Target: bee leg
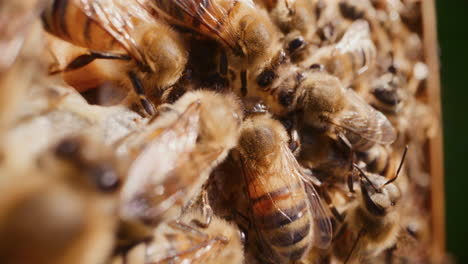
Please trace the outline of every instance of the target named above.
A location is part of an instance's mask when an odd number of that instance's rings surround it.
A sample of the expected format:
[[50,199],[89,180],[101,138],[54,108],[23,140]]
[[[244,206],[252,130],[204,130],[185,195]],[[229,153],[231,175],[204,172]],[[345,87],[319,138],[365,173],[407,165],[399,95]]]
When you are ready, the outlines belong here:
[[352,145],[346,137],[346,136],[341,133],[340,134],[339,132],[338,137],[342,143],[351,150],[353,149]]
[[342,214],[338,212],[338,211],[334,205],[333,205],[330,197],[328,193],[329,192],[327,192],[321,188],[320,187],[320,192],[325,201],[329,206],[331,212],[336,220],[342,223],[344,222],[344,218]]
[[241,84],[241,93],[244,98],[247,94],[247,74],[246,70],[244,70],[240,72]]
[[209,204],[208,192],[207,192],[206,188],[202,187],[203,188],[200,195],[201,195],[201,199],[202,207],[201,206],[202,214],[202,219],[194,219],[190,222],[192,222],[196,225],[202,228],[207,228],[211,222],[213,214],[213,210]]
[[388,264],[393,264],[395,259],[394,252],[397,248],[397,246],[396,244],[386,250],[385,253],[385,263]]
[[170,104],[164,103],[166,104],[162,104],[157,107],[157,112],[159,113],[172,112],[170,111],[177,113],[179,115],[180,115],[179,111],[178,111]]
[[197,237],[204,239],[208,239],[208,235],[187,224],[184,223],[179,220],[173,220],[168,223],[169,226],[175,229],[177,229],[183,231],[192,236]]
[[353,193],[355,192],[354,187],[353,173],[352,172],[347,175],[347,185],[350,192]]
[[[91,51],[90,53],[81,55],[76,58],[71,62],[68,64],[64,71],[70,71],[78,69],[83,67],[89,64],[95,60],[98,59],[110,59],[127,60],[131,60],[130,56],[123,54],[106,53],[100,52],[95,52]],[[57,70],[53,73],[58,73]]]
[[134,71],[129,71],[129,73],[128,74],[134,88],[134,89],[140,100],[141,104],[145,110],[148,115],[153,116],[154,116],[156,112],[154,107],[147,97],[146,96],[144,92],[144,89],[140,79],[137,76]]
[[227,78],[228,72],[228,61],[226,53],[223,50],[220,54],[219,71],[221,79],[222,85],[224,87],[228,87],[229,85],[228,76]]

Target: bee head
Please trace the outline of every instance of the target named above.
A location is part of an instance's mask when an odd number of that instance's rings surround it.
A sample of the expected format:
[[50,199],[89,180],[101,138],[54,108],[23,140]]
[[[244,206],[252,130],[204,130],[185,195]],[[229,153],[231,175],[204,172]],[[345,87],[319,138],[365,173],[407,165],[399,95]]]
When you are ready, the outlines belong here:
[[362,197],[366,210],[371,214],[377,216],[385,216],[388,212],[390,210],[396,206],[401,196],[400,190],[396,185],[392,183],[386,184],[386,178],[382,176],[373,174],[368,174],[365,179],[360,182]]

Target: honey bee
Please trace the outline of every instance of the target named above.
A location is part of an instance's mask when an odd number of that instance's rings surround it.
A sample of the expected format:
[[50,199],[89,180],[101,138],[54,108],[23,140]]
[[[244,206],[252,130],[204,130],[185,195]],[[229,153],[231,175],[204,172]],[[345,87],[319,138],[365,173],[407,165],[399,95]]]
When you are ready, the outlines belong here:
[[360,169],[356,164],[355,167],[360,173],[360,195],[356,204],[352,208],[348,209],[345,222],[337,234],[333,249],[337,258],[345,262],[352,261],[363,258],[375,257],[384,250],[390,248],[396,243],[398,235],[401,229],[399,225],[400,214],[398,203],[401,197],[401,192],[397,185],[393,183],[397,179],[403,164],[407,151],[407,147],[403,154],[401,162],[394,177],[389,179],[377,174],[370,173],[366,173]]
[[304,67],[309,67],[317,65],[323,65],[328,72],[340,78],[344,86],[347,87],[358,77],[367,71],[369,71],[375,66],[377,52],[370,35],[370,30],[368,22],[364,20],[355,20],[347,29],[340,41],[336,44],[323,47],[318,50],[308,59],[301,63]]
[[266,69],[259,74],[263,80],[264,75],[273,75],[272,79],[265,83],[254,80],[251,87],[257,88],[247,97],[258,97],[268,106],[268,110],[276,116],[283,117],[295,111],[303,112],[301,120],[303,126],[309,126],[334,138],[338,137],[354,150],[365,151],[374,144],[392,144],[396,138],[395,130],[387,118],[380,112],[374,109],[355,92],[351,89],[345,89],[338,78],[326,72],[321,68],[304,70],[296,66],[287,63],[279,66],[279,70],[285,75],[278,75],[273,71]]
[[3,181],[0,185],[4,198],[0,203],[0,262],[5,263],[101,263],[111,254],[117,223],[115,216],[117,210],[118,192],[123,173],[119,160],[115,158],[110,150],[95,142],[91,143],[90,139],[79,136],[63,139],[50,150],[40,154],[39,167],[32,168],[24,174],[10,174],[9,183]]
[[222,74],[226,74],[228,68],[227,61],[236,71],[240,71],[241,87],[241,92],[244,97],[247,93],[247,70],[254,70],[258,68],[262,68],[271,63],[281,52],[280,38],[281,34],[275,27],[264,10],[258,9],[251,0],[217,0],[203,1],[199,0],[193,1],[184,0],[174,1],[155,1],[151,0],[150,4],[171,23],[178,25],[182,27],[191,29],[203,35],[216,40],[225,47],[225,51],[228,59],[220,62],[220,66]]
[[191,220],[203,217],[199,211],[190,211],[183,214],[179,219],[161,223],[152,233],[151,241],[140,243],[131,248],[121,252],[110,261],[110,263],[130,263],[134,264],[155,263],[161,264],[166,263],[227,263],[238,264],[243,263],[243,249],[239,230],[233,225],[220,218],[213,216],[209,225],[205,228],[200,228]]
[[47,7],[42,16],[44,27],[48,32],[73,44],[90,49],[89,53],[76,57],[63,71],[73,70],[84,66],[97,59],[110,59],[116,61],[110,65],[116,82],[120,83],[127,87],[133,87],[147,113],[151,115],[155,114],[154,108],[146,95],[153,93],[149,89],[155,87],[163,89],[174,84],[182,74],[187,60],[186,50],[179,36],[165,23],[149,14],[143,6],[135,0],[130,1],[112,0],[74,1],[55,0]]
[[130,166],[126,183],[123,185],[121,216],[123,220],[131,222],[140,222],[151,225],[156,225],[165,219],[169,219],[178,213],[182,207],[192,198],[206,180],[212,168],[224,158],[229,150],[236,145],[242,118],[242,111],[237,98],[229,94],[223,95],[205,91],[187,93],[172,105],[165,105],[159,116],[148,124],[146,128],[134,135],[128,136],[118,149],[119,152],[128,153],[133,161]]
[[313,246],[327,248],[331,241],[332,232],[330,220],[327,212],[312,184],[304,176],[301,168],[289,148],[287,135],[282,125],[267,115],[258,115],[245,120],[237,149],[237,158],[241,164],[246,187],[246,193],[250,202],[250,219],[254,227],[255,249],[264,260],[273,263],[288,263],[301,260]]

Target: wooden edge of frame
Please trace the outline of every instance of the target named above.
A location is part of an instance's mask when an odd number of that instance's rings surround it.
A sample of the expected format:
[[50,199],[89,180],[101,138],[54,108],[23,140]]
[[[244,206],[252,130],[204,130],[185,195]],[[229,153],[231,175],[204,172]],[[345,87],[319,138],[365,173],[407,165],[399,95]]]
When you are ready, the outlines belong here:
[[436,135],[429,142],[429,149],[431,181],[431,193],[432,235],[432,252],[435,263],[439,263],[444,259],[446,245],[445,228],[445,207],[444,184],[444,167],[443,144],[442,124],[441,95],[439,65],[439,54],[437,34],[436,13],[434,0],[421,0],[423,27],[423,37],[425,60],[429,69],[429,74],[427,80],[427,93],[428,103],[436,117],[438,121],[438,130]]

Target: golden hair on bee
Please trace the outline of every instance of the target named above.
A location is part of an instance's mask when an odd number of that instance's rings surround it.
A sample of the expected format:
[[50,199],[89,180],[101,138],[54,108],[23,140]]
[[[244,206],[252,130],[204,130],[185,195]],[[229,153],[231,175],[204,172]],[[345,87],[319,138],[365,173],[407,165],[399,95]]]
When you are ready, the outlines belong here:
[[53,35],[71,43],[89,49],[90,51],[75,58],[62,71],[69,71],[83,67],[97,59],[105,59],[114,61],[110,66],[111,80],[127,87],[133,87],[147,114],[153,115],[155,110],[146,95],[155,93],[154,89],[164,89],[174,84],[181,76],[187,61],[187,53],[184,44],[177,33],[161,20],[154,17],[136,0],[127,1],[117,0],[98,0],[86,1],[74,0],[70,1],[64,0],[53,0],[44,12],[42,18],[45,30]]
[[267,67],[274,62],[274,59],[282,52],[281,33],[275,26],[268,16],[266,10],[259,8],[250,0],[213,0],[205,1],[199,0],[191,1],[187,0],[171,1],[158,1],[150,0],[149,5],[159,13],[163,17],[167,19],[169,23],[197,32],[204,36],[215,40],[224,47],[223,56],[220,56],[219,71],[222,77],[227,78],[229,64],[233,70],[240,73],[240,95],[244,96],[248,93],[247,78],[248,72]]
[[[143,129],[128,137],[122,144],[119,150],[130,154],[133,160],[129,170],[128,177],[122,192],[122,218],[132,222],[138,222],[155,226],[162,221],[173,218],[194,196],[208,177],[213,167],[225,158],[229,150],[237,144],[242,118],[242,110],[235,96],[227,94],[218,94],[206,91],[188,92],[172,105],[161,105],[159,109],[160,114]],[[154,189],[161,190],[155,194]]]
[[111,263],[121,263],[124,259],[128,262],[133,264],[156,263],[181,263],[185,262],[196,263],[223,263],[242,264],[244,259],[243,246],[241,241],[240,232],[236,226],[216,216],[213,216],[209,225],[203,229],[192,222],[192,219],[196,219],[201,217],[200,212],[190,211],[183,214],[179,219],[161,223],[151,234],[149,241],[139,243],[129,249],[120,252],[112,258]]
[[340,41],[335,44],[323,47],[318,50],[309,58],[300,63],[304,67],[309,67],[315,64],[320,64],[324,65],[325,69],[332,74],[338,77],[346,88],[364,73],[370,71],[375,67],[377,52],[376,48],[371,38],[370,28],[368,22],[364,20],[355,20],[348,28],[340,40]]
[[399,202],[402,195],[400,188],[394,183],[397,179],[402,168],[408,148],[406,147],[399,166],[394,177],[388,179],[383,176],[376,174],[364,172],[359,166],[354,165],[359,172],[360,176],[359,184],[360,186],[360,192],[356,201],[352,207],[348,209],[344,224],[338,232],[335,245],[333,250],[336,257],[345,262],[358,260],[376,256],[384,250],[393,246],[396,242],[401,229],[400,224],[401,211]]
[[313,246],[324,248],[328,247],[331,239],[331,224],[326,210],[312,184],[308,182],[299,165],[288,147],[288,136],[282,124],[272,119],[267,115],[257,115],[245,120],[237,149],[238,154],[237,158],[240,162],[246,187],[246,193],[250,202],[249,209],[249,218],[253,225],[253,230],[250,234],[254,237],[252,244],[253,249],[262,260],[274,263],[287,263],[301,260]]

